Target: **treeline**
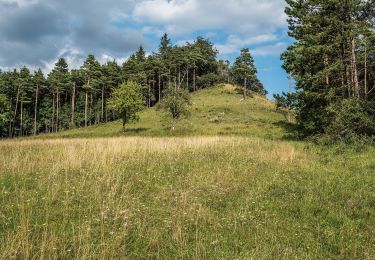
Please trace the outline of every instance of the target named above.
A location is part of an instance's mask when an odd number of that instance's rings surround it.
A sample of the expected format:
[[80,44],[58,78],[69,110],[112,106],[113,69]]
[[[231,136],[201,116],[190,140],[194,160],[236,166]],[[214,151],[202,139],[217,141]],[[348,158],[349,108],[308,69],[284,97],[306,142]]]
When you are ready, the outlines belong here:
[[243,49],[240,55],[232,67],[228,61],[217,60],[217,51],[214,46],[209,40],[199,37],[192,43],[187,43],[183,46],[173,46],[167,34],[163,35],[159,47],[159,51],[147,56],[142,46],[127,61],[120,65],[114,60],[101,65],[93,55],[89,55],[80,68],[70,70],[65,59],[60,57],[53,69],[46,77],[40,69],[33,73],[26,67],[16,70],[4,72],[0,72],[0,137],[11,137],[53,132],[78,127],[84,127],[117,119],[118,115],[108,107],[108,101],[111,97],[113,92],[121,83],[134,82],[141,86],[142,96],[147,107],[151,107],[162,99],[164,90],[171,86],[192,91],[207,87],[219,82],[236,82],[251,90],[265,94],[264,88],[257,78],[253,59],[248,49]]
[[338,138],[344,138],[361,135],[370,136],[375,136],[375,38],[374,28],[375,14],[375,0],[287,0],[288,6],[286,10],[289,26],[289,35],[297,40],[282,56],[284,67],[296,82],[297,93],[280,95],[276,96],[277,101],[287,107],[296,111],[299,129],[306,135],[326,135]]

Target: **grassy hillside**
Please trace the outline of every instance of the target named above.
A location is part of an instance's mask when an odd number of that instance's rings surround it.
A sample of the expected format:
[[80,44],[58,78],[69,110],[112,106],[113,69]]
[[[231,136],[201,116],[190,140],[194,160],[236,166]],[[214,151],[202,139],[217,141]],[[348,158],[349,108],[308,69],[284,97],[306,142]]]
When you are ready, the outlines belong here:
[[375,174],[374,147],[321,147],[304,142],[288,141],[289,134],[282,126],[283,117],[275,112],[272,103],[257,96],[245,101],[228,86],[201,91],[194,95],[194,106],[190,120],[181,121],[172,132],[154,109],[143,112],[140,122],[130,127],[128,132],[122,134],[120,122],[31,139],[0,141],[0,258],[33,258],[40,259],[63,258],[93,258],[114,259],[118,258],[189,259],[261,259],[294,258],[307,259],[375,259]]
[[171,130],[172,123],[165,119],[163,112],[154,108],[143,111],[140,115],[140,121],[127,126],[127,131],[123,134],[122,126],[120,121],[113,122],[97,126],[93,126],[86,129],[77,129],[56,134],[50,135],[44,135],[37,138],[54,137],[101,137],[124,136],[172,136],[233,135],[252,136],[272,138],[279,138],[284,135],[284,131],[279,125],[280,121],[284,120],[284,117],[275,111],[275,105],[270,101],[261,96],[255,95],[250,99],[244,101],[241,95],[238,95],[234,87],[230,85],[225,85],[220,87],[205,89],[193,94],[193,105],[191,109],[191,115],[187,118],[176,123],[175,130]]

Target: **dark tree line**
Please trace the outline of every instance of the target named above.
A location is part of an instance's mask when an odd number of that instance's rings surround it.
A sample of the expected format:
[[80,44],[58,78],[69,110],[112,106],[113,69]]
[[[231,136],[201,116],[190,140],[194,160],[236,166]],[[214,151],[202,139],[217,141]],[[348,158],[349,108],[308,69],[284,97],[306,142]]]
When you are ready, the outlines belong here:
[[328,134],[339,138],[355,135],[375,135],[375,35],[374,31],[375,11],[375,0],[287,0],[288,6],[286,10],[289,26],[289,35],[297,40],[282,56],[285,70],[295,79],[297,91],[296,95],[275,96],[279,103],[283,103],[296,109],[298,126],[305,135]]
[[101,65],[93,55],[89,55],[80,68],[70,70],[65,59],[60,57],[54,68],[47,76],[40,69],[32,73],[26,66],[18,70],[0,72],[0,137],[13,137],[55,132],[62,130],[79,127],[85,127],[117,119],[121,116],[111,109],[108,103],[116,89],[123,83],[134,82],[141,86],[141,93],[147,107],[151,107],[162,100],[164,91],[170,87],[186,89],[191,92],[221,82],[233,81],[243,84],[244,79],[246,88],[265,94],[265,90],[256,77],[256,70],[251,56],[248,50],[243,51],[233,67],[229,67],[231,63],[217,60],[217,52],[214,46],[209,40],[199,37],[192,43],[187,43],[182,47],[172,45],[170,38],[165,34],[161,39],[159,51],[147,56],[142,46],[127,61],[120,65],[114,60]]

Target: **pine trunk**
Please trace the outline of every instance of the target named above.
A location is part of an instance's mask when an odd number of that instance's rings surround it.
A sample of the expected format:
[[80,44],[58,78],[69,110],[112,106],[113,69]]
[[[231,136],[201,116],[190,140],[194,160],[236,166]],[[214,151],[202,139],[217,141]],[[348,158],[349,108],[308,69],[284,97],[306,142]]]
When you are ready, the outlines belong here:
[[35,102],[34,117],[34,137],[37,133],[37,113],[38,101],[38,97],[39,85],[37,85],[36,90]]
[[246,99],[247,95],[247,79],[245,76],[244,83],[244,99]]
[[194,63],[193,78],[193,89],[195,93],[196,90],[196,72],[195,61]]
[[23,100],[21,99],[20,115],[20,132],[19,134],[22,138],[23,134]]
[[71,107],[71,125],[74,126],[75,124],[75,100],[76,96],[75,98],[76,92],[76,82],[73,82],[72,96]]
[[53,93],[52,107],[53,105],[52,114],[52,123],[51,121],[52,132],[54,132],[55,128],[55,94],[53,91],[52,95]]
[[57,89],[56,104],[56,132],[60,131],[59,130],[59,116],[60,96],[59,89]]
[[15,108],[14,116],[13,120],[13,124],[11,128],[12,128],[11,132],[11,136],[13,137],[15,133],[14,129],[15,127],[15,122],[17,114],[19,100],[20,88],[18,85],[17,94]]
[[88,113],[87,115],[88,111],[88,93],[86,89],[85,96],[85,128],[87,128],[88,124],[87,125],[88,117]]
[[365,97],[367,101],[368,95],[368,82],[367,75],[368,71],[367,64],[368,63],[367,60],[367,43],[365,43],[365,50],[364,65],[365,69],[364,74],[364,85]]
[[161,99],[161,77],[159,74],[158,85],[158,90],[159,100],[158,100],[160,103]]
[[105,121],[104,120],[104,86],[102,86],[102,97],[101,112],[101,122]]
[[359,89],[358,74],[356,62],[356,54],[355,50],[356,46],[355,44],[355,40],[353,38],[352,43],[352,68],[353,82],[355,94],[356,94],[359,99],[360,93]]

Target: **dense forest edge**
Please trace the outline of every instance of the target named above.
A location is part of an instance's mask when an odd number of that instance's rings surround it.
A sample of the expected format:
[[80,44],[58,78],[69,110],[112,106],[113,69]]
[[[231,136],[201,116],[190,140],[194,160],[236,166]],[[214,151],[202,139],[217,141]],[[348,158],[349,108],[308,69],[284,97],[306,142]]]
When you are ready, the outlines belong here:
[[[125,84],[128,92],[131,86],[136,87],[142,101],[138,106],[152,107],[160,102],[164,97],[168,89],[183,89],[187,92],[193,92],[219,83],[230,82],[241,84],[245,96],[247,91],[253,91],[263,94],[267,93],[257,77],[257,71],[254,64],[254,60],[248,49],[244,49],[231,67],[229,61],[217,60],[217,51],[214,46],[209,40],[199,37],[192,43],[187,43],[183,46],[172,45],[169,35],[164,34],[161,40],[158,53],[147,54],[142,46],[121,65],[114,60],[101,65],[93,55],[88,55],[80,69],[69,70],[68,64],[64,58],[60,58],[53,69],[46,77],[40,69],[32,74],[28,68],[24,67],[19,70],[0,72],[0,137],[17,137],[58,132],[63,130],[86,127],[112,121],[121,118],[121,111],[117,110],[115,105],[111,107],[110,102],[114,103],[113,93],[121,93],[120,86]],[[135,103],[130,104],[133,108]]]

